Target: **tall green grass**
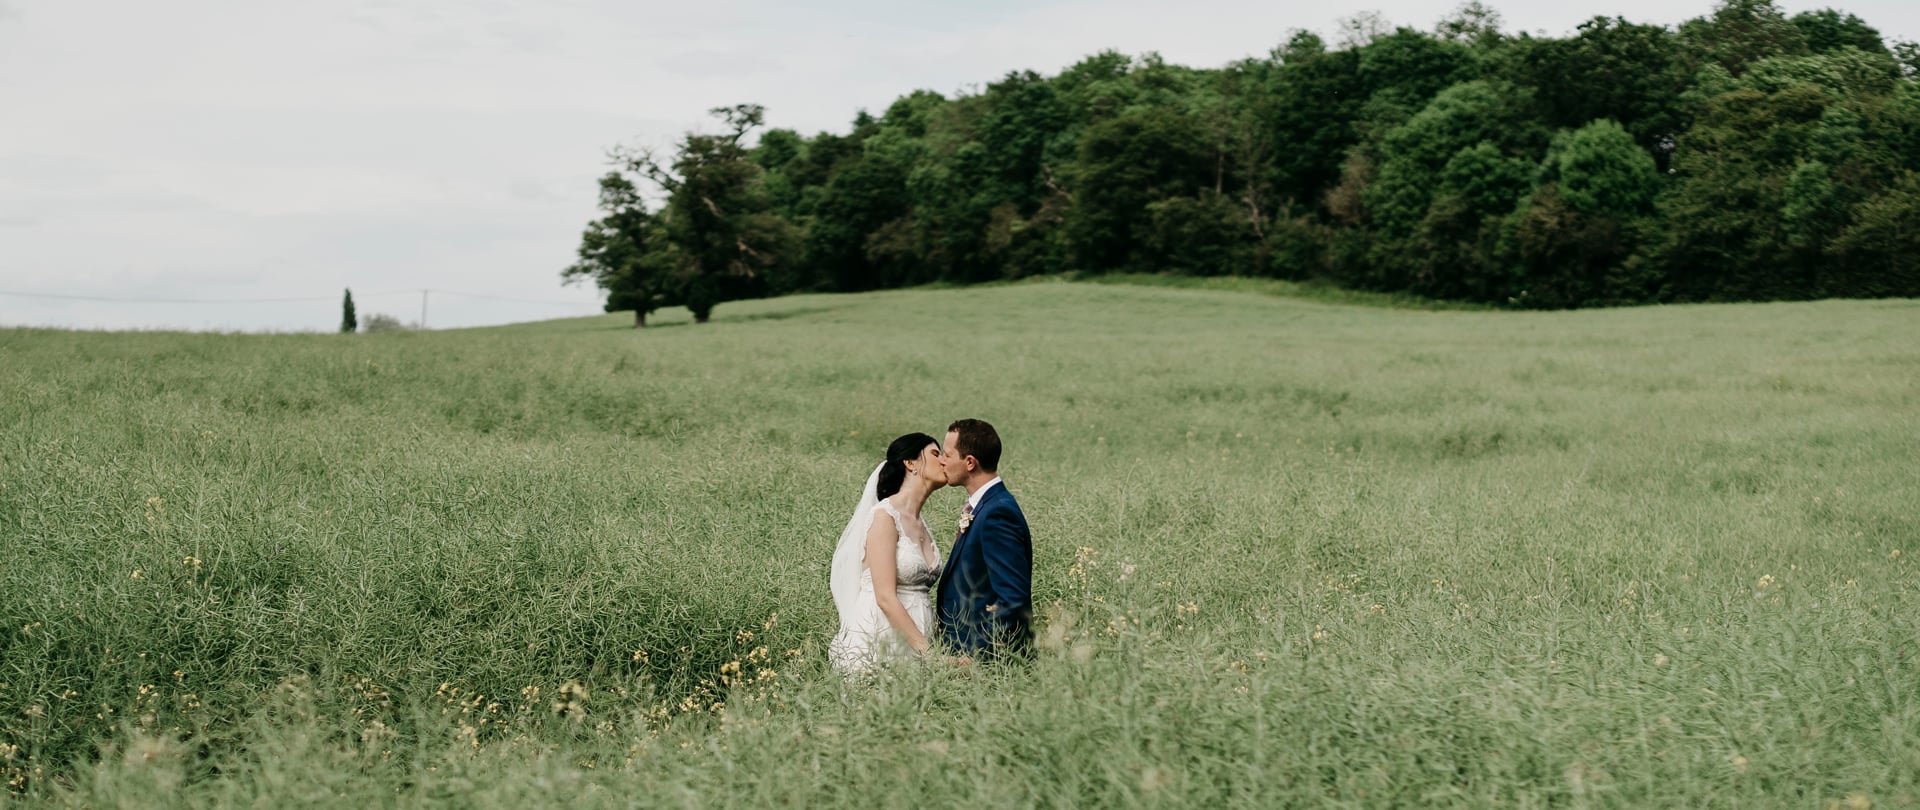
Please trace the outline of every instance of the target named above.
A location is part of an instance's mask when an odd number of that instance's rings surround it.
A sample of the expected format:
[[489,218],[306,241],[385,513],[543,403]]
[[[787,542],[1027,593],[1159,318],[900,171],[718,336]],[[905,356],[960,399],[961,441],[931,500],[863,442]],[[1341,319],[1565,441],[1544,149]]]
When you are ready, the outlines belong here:
[[[989,288],[802,297],[725,305],[706,326],[669,312],[638,332],[620,315],[491,329],[370,336],[233,336],[0,330],[0,771],[16,798],[65,805],[830,806],[1908,806],[1920,800],[1920,516],[1914,474],[1920,393],[1920,303],[1900,301],[1703,306],[1547,313],[1408,311],[1219,291],[1036,282]],[[824,668],[834,616],[824,582],[833,541],[886,440],[966,415],[990,419],[1008,443],[1002,470],[1033,522],[1041,653],[1031,668],[907,666],[875,685],[845,685]],[[961,496],[949,490],[928,505],[937,534],[947,537]]]

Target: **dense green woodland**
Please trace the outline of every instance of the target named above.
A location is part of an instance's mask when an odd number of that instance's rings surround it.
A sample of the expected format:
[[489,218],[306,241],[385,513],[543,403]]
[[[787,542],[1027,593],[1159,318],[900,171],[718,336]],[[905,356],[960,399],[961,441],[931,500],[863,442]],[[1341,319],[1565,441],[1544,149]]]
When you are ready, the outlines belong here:
[[719,301],[801,291],[854,291],[942,282],[965,283],[1059,273],[1162,272],[1328,281],[1350,287],[1531,307],[1570,307],[1651,302],[1920,295],[1920,47],[1887,41],[1861,18],[1832,9],[1789,16],[1769,1],[1733,0],[1675,28],[1596,17],[1562,39],[1501,32],[1496,12],[1472,2],[1427,33],[1363,14],[1348,21],[1337,44],[1300,30],[1265,57],[1204,70],[1103,51],[1051,77],[1015,71],[977,93],[950,98],[924,90],[897,99],[878,116],[861,111],[846,134],[764,129],[765,109],[751,103],[713,111],[726,123],[721,134],[689,133],[670,153],[616,147],[613,171],[600,180],[603,217],[589,224],[568,279],[592,278],[609,292],[609,311],[687,304],[702,320]]

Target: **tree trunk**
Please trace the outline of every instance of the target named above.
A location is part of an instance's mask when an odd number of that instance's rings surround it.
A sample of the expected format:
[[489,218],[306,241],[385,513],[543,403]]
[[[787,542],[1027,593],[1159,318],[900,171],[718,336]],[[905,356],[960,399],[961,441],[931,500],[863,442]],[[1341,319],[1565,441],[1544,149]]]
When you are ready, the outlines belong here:
[[634,328],[638,329],[646,326],[645,320],[646,318],[646,313],[644,309],[636,309],[634,312]]

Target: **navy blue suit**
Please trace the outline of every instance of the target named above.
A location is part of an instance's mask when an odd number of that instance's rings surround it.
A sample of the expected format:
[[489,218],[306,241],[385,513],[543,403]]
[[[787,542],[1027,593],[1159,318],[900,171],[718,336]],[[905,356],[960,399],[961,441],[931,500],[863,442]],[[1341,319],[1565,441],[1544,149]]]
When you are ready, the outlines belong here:
[[937,588],[937,613],[942,638],[954,653],[988,660],[1009,653],[1025,654],[1031,648],[1031,595],[1032,543],[1028,524],[1015,499],[1003,482],[991,486],[976,507],[969,526],[956,538]]

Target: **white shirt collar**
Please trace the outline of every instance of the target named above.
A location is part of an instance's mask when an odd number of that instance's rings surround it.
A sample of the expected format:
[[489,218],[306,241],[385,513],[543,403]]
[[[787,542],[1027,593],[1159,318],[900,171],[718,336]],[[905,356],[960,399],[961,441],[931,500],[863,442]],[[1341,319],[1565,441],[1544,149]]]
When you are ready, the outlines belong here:
[[991,488],[1001,484],[1001,479],[997,475],[982,486],[969,496],[966,506],[972,508],[977,509],[979,503]]

